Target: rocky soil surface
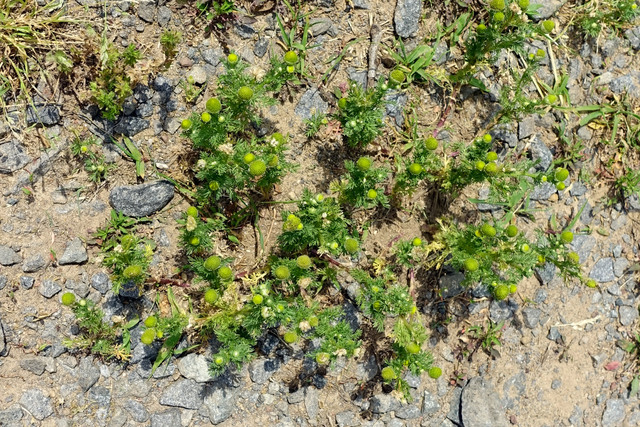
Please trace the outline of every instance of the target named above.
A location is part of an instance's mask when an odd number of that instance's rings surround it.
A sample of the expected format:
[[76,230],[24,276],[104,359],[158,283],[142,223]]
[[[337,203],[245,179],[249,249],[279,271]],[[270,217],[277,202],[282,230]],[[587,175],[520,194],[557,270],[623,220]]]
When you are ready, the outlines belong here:
[[[108,271],[101,266],[99,248],[91,243],[91,233],[106,223],[112,207],[130,216],[150,216],[153,220],[140,229],[158,245],[152,264],[154,278],[171,274],[179,264],[176,220],[188,204],[162,175],[180,172],[188,144],[178,130],[181,120],[200,107],[187,105],[179,82],[192,75],[196,84],[214,81],[221,70],[220,59],[231,50],[253,65],[266,66],[271,52],[281,53],[274,14],[267,12],[231,23],[222,43],[219,33],[206,34],[194,26],[187,6],[174,2],[104,2],[77,0],[98,20],[106,19],[113,41],[124,46],[135,41],[148,57],[158,53],[158,39],[164,28],[175,28],[185,33],[172,66],[141,81],[117,123],[109,123],[59,90],[49,92],[52,103],[40,103],[33,109],[13,111],[0,122],[0,426],[209,426],[464,426],[640,426],[640,404],[629,385],[637,372],[636,360],[615,344],[638,333],[638,261],[640,202],[637,195],[609,203],[607,181],[592,173],[609,160],[610,152],[596,148],[604,129],[578,125],[578,116],[551,112],[490,129],[499,148],[528,146],[531,156],[547,167],[562,148],[552,129],[562,123],[584,142],[583,174],[563,193],[542,185],[531,197],[543,218],[551,205],[560,205],[568,217],[580,213],[574,246],[586,274],[599,284],[595,290],[561,278],[550,264],[519,286],[517,295],[506,301],[496,302],[479,291],[461,288],[461,273],[445,274],[424,293],[420,308],[431,331],[428,347],[444,374],[438,379],[407,376],[412,400],[406,401],[380,384],[380,360],[365,351],[356,360],[342,360],[325,375],[312,376],[302,354],[291,351],[269,334],[259,343],[259,357],[236,374],[211,379],[207,350],[175,357],[150,376],[158,348],[140,344],[140,327],[132,332],[132,359],[127,363],[107,362],[89,354],[67,350],[62,341],[79,333],[73,314],[59,302],[66,290],[100,304],[108,317],[123,315],[128,309],[112,291]],[[327,192],[329,181],[312,162],[343,163],[327,146],[304,139],[303,120],[316,111],[328,111],[333,102],[326,90],[350,78],[362,82],[366,77],[370,19],[384,27],[384,44],[399,36],[414,47],[435,23],[436,10],[418,0],[313,0],[313,48],[309,53],[309,73],[319,78],[327,69],[326,61],[355,39],[329,85],[304,87],[266,114],[279,128],[292,135],[290,160],[303,167],[287,177],[280,188],[281,199],[300,197],[304,186]],[[617,37],[568,42],[554,47],[556,66],[567,73],[571,101],[578,105],[596,103],[610,95],[626,93],[632,103],[640,99],[640,26]],[[118,149],[105,143],[102,151],[117,168],[105,185],[93,186],[69,151],[74,129],[88,130],[100,137],[106,131],[130,136],[145,153],[149,173],[145,183],[137,183],[133,163],[125,161]],[[453,112],[439,138],[469,140],[488,124],[502,82],[488,71],[485,76],[489,93],[460,94],[474,99]],[[402,107],[414,106],[428,121],[440,107],[435,92],[421,87],[393,95],[386,119],[389,127],[403,126]],[[411,237],[422,230],[419,218],[401,218],[373,227],[377,234],[368,250],[388,245],[396,236]],[[486,353],[468,333],[469,327],[490,322],[504,323],[500,331],[501,345]],[[565,22],[572,2],[543,0],[540,15]],[[441,65],[453,61],[461,53],[442,41]],[[357,329],[364,320],[353,304],[346,303]],[[538,72],[541,80],[554,78],[549,60]],[[152,308],[152,294],[141,298],[141,311]],[[265,225],[280,215],[265,212]],[[477,208],[489,213],[497,207],[480,204]],[[378,74],[389,73],[380,63]]]

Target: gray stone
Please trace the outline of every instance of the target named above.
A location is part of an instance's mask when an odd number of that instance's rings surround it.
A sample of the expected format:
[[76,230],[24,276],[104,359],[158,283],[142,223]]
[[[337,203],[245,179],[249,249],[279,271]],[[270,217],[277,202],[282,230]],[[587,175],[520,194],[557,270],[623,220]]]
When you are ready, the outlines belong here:
[[590,128],[587,127],[587,126],[583,126],[579,128],[577,132],[577,136],[584,141],[588,141],[592,138],[593,134],[593,133]]
[[305,388],[301,388],[290,394],[287,397],[287,402],[290,404],[294,404],[302,402],[304,399]]
[[179,359],[177,365],[180,374],[186,378],[194,380],[197,382],[202,383],[214,380],[213,379],[209,372],[209,364],[205,356],[193,353],[191,353]]
[[361,87],[366,87],[367,81],[367,71],[365,70],[358,70],[352,67],[347,68],[347,70],[349,78],[349,80],[353,81]]
[[421,378],[419,375],[415,375],[409,370],[408,370],[403,374],[403,378],[406,382],[409,387],[416,389],[420,387],[421,382]]
[[178,380],[178,381],[166,388],[159,400],[159,403],[166,406],[174,406],[189,409],[197,409],[202,405],[204,398],[204,388],[205,386],[189,379]]
[[602,426],[607,427],[620,426],[625,417],[625,412],[624,401],[621,399],[609,399],[606,403],[606,408],[603,414],[602,419]]
[[8,278],[6,276],[2,275],[0,275],[0,290],[4,289],[8,281]]
[[148,129],[150,125],[148,120],[139,117],[131,116],[126,117],[122,117],[113,129],[113,133],[121,134],[132,137],[144,130]]
[[597,282],[602,283],[611,281],[615,279],[614,266],[614,259],[609,257],[605,258],[602,258],[597,261],[590,272],[589,277]]
[[583,426],[583,413],[582,409],[578,406],[575,406],[571,416],[570,416],[568,420],[569,422],[572,426],[581,427]]
[[23,393],[19,402],[33,417],[40,421],[41,421],[53,414],[53,408],[49,399],[41,389],[30,389]]
[[310,420],[315,420],[319,412],[319,407],[318,390],[314,387],[308,387],[306,390],[305,397],[304,401],[306,410],[307,410],[307,414]]
[[150,427],[176,427],[182,425],[181,419],[181,415],[180,410],[174,408],[169,410],[152,414],[151,417]]
[[440,40],[434,47],[433,60],[436,65],[443,65],[447,61],[449,54],[449,47],[445,40]]
[[6,338],[4,332],[4,327],[3,327],[1,319],[0,320],[0,356],[6,356],[8,353],[8,347],[6,343]]
[[553,263],[547,262],[541,267],[535,268],[535,274],[538,279],[542,285],[547,285],[553,280],[555,276],[556,267]]
[[327,18],[313,18],[309,20],[310,27],[310,31],[314,36],[318,36],[324,34],[328,32],[333,36],[337,35],[337,31],[333,26],[333,22]]
[[595,247],[596,241],[595,236],[590,235],[575,234],[572,242],[570,248],[578,254],[580,259],[580,263],[583,263],[587,261],[590,255],[593,248]]
[[24,359],[20,360],[19,364],[21,368],[39,376],[43,374],[45,370],[46,364],[45,358],[41,357],[36,357],[34,358]]
[[455,273],[442,276],[439,281],[440,290],[442,295],[442,299],[447,299],[452,298],[464,292],[465,288],[461,284],[465,277],[463,273]]
[[24,261],[22,268],[23,272],[27,273],[31,273],[36,272],[45,267],[46,263],[44,257],[40,254],[35,254],[30,257]]
[[302,119],[310,119],[315,113],[322,114],[326,113],[328,110],[328,103],[323,100],[317,88],[313,87],[305,92],[300,99],[294,110],[295,114]]
[[400,408],[400,402],[394,397],[390,394],[375,394],[370,400],[370,410],[374,413],[378,414],[382,414],[394,411]]
[[549,182],[543,182],[540,184],[535,186],[534,190],[531,192],[530,197],[531,200],[548,200],[552,195],[556,193],[557,189],[556,189],[555,185]]
[[250,364],[248,369],[250,377],[252,381],[258,384],[264,384],[276,371],[279,367],[279,361],[276,359],[262,359],[262,358],[254,361]]
[[353,4],[356,9],[363,9],[367,10],[370,9],[370,5],[369,0],[353,0]]
[[497,427],[508,427],[509,423],[507,421],[504,409],[501,406],[501,400],[493,385],[485,378],[476,377],[471,379],[462,392],[461,399],[461,418],[463,426],[474,427],[488,426]]
[[557,327],[551,327],[547,336],[548,339],[555,342],[561,344],[564,340],[564,339]]
[[90,389],[88,395],[89,399],[97,403],[99,407],[109,407],[111,401],[111,397],[110,390],[103,386],[95,386]]
[[62,290],[62,287],[56,282],[52,280],[44,280],[39,288],[39,293],[46,298],[51,298]]
[[539,171],[545,171],[551,166],[553,159],[553,155],[550,150],[542,140],[539,135],[535,135],[532,139],[530,144],[530,148],[531,156],[533,161],[537,162],[535,169]]
[[52,126],[56,124],[60,121],[60,111],[58,106],[54,105],[38,105],[35,109],[31,106],[27,109],[26,116],[26,121],[28,126],[39,125]]
[[625,258],[619,258],[614,261],[614,265],[613,267],[615,276],[617,277],[621,277],[623,275],[630,264],[628,260]]
[[628,326],[632,324],[638,317],[638,308],[629,306],[623,305],[618,308],[619,316],[620,323],[624,326]]
[[77,237],[72,240],[68,242],[64,251],[58,262],[59,265],[80,264],[86,262],[88,258],[87,252],[81,240]]
[[640,26],[638,26],[629,29],[625,31],[625,36],[629,42],[632,48],[636,50],[640,50]]
[[238,34],[241,38],[246,39],[252,39],[256,31],[249,25],[241,23],[235,25],[234,29],[236,34]]
[[499,322],[505,321],[513,317],[514,311],[516,311],[518,307],[517,303],[512,300],[505,300],[499,301],[495,300],[490,303],[490,319],[494,322],[498,323]]
[[143,405],[137,401],[129,399],[124,405],[124,407],[131,416],[133,420],[139,423],[143,423],[148,421],[149,417],[149,413],[146,409],[144,405]]
[[618,230],[619,229],[626,224],[627,220],[627,216],[625,215],[620,215],[620,216],[615,219],[615,220],[611,222],[610,228],[614,231]]
[[432,395],[429,391],[425,390],[423,394],[423,399],[422,406],[421,410],[423,415],[426,416],[431,415],[437,413],[440,409],[440,405],[436,397]]
[[536,126],[535,121],[535,116],[526,116],[522,121],[518,123],[518,139],[524,139],[534,134]]
[[137,12],[139,18],[148,23],[153,23],[156,15],[156,7],[154,1],[144,1],[139,4]]
[[449,411],[447,414],[447,418],[453,422],[457,426],[462,425],[461,416],[461,404],[462,388],[457,387],[453,390],[449,405]]
[[268,49],[269,45],[269,40],[266,38],[261,38],[255,43],[253,51],[254,55],[260,58],[264,57]]
[[207,76],[206,72],[204,68],[196,65],[197,66],[193,66],[187,74],[187,79],[192,78],[194,83],[200,85],[204,84],[207,80]]
[[174,186],[170,182],[162,180],[139,185],[114,187],[109,197],[109,201],[112,207],[128,216],[137,217],[141,217],[150,215],[165,207],[172,199],[174,195]]
[[356,416],[356,414],[352,411],[343,411],[335,415],[335,419],[338,427],[355,427],[360,425],[360,423]]
[[540,309],[532,307],[526,307],[522,310],[523,320],[526,327],[533,329],[539,324],[541,315],[542,313]]
[[419,21],[422,11],[422,0],[397,0],[394,16],[395,29],[398,36],[405,38],[413,36],[418,31],[419,25]]
[[499,123],[490,131],[490,135],[491,135],[493,139],[507,143],[511,148],[516,147],[518,142],[518,138],[514,130],[512,125],[507,123]]
[[385,104],[384,118],[388,117],[394,120],[396,127],[401,128],[404,123],[404,108],[408,100],[407,94],[397,91],[389,91],[385,96],[386,106]]
[[172,16],[172,10],[165,6],[162,6],[158,8],[158,14],[157,18],[158,24],[162,27],[166,26],[169,22],[170,21]]
[[13,405],[7,409],[0,412],[0,426],[15,426],[22,425],[18,422],[23,418],[23,410],[17,405]]
[[355,377],[359,380],[364,381],[368,381],[372,379],[377,375],[378,371],[378,367],[377,362],[375,356],[371,355],[368,359],[361,363],[358,363],[356,369],[355,373]]
[[76,281],[69,279],[65,282],[65,289],[72,290],[75,295],[81,298],[87,297],[90,291],[89,285],[79,281]]
[[545,19],[549,18],[557,12],[567,0],[533,0],[531,3],[532,6],[540,5],[541,6],[537,11],[535,15],[536,19]]
[[21,276],[20,279],[20,284],[22,288],[27,289],[31,289],[35,283],[35,278],[34,278],[30,276]]
[[[502,209],[501,205],[497,205],[488,203],[477,203],[476,205],[479,211],[484,212],[493,212]],[[490,189],[486,187],[483,187],[478,190],[478,200],[488,200],[490,193]]]
[[633,194],[627,198],[627,201],[629,206],[629,210],[632,211],[636,212],[640,211],[640,196],[637,194]]
[[408,420],[415,419],[421,416],[421,411],[417,406],[413,405],[407,405],[402,407],[395,411],[395,416],[400,419],[404,419]]
[[110,279],[108,275],[104,272],[100,272],[95,274],[91,277],[91,286],[103,295],[104,295],[112,288],[112,284]]
[[20,263],[22,260],[19,254],[14,251],[14,250],[7,246],[0,245],[0,265],[5,266],[9,266]]
[[236,407],[237,395],[232,390],[216,386],[213,390],[209,389],[207,391],[204,400],[204,406],[208,411],[208,415],[211,423],[215,425],[224,421],[232,415]]
[[75,370],[73,374],[77,377],[79,386],[86,392],[88,390],[99,380],[100,376],[100,371],[97,367],[92,364],[92,360],[88,358],[82,358],[81,362]]
[[636,98],[640,97],[640,84],[638,80],[640,76],[640,73],[635,72],[626,74],[612,80],[609,84],[611,91],[617,94],[626,93],[632,98]]

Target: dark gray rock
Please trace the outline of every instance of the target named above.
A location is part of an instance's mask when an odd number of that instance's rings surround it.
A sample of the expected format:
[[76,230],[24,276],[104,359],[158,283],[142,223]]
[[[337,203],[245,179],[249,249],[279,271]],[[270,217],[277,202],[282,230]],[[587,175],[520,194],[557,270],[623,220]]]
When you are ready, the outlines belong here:
[[88,390],[99,380],[100,376],[100,371],[97,367],[93,365],[92,360],[88,358],[83,358],[78,366],[74,371],[74,375],[77,379],[79,385],[85,393]]
[[632,48],[636,50],[640,50],[640,26],[636,27],[634,27],[629,29],[625,31],[625,36],[629,42]]
[[570,248],[574,251],[579,254],[581,264],[587,261],[590,255],[593,248],[595,247],[596,241],[595,237],[591,235],[587,235],[575,234],[572,242]]
[[234,29],[235,33],[239,35],[241,38],[246,39],[252,39],[256,31],[249,25],[241,23],[240,23],[236,25],[235,25]]
[[611,281],[615,279],[614,266],[614,259],[609,257],[605,258],[602,258],[597,261],[590,272],[589,277],[597,282],[602,283]]
[[103,295],[104,295],[112,288],[112,284],[110,279],[108,275],[104,272],[100,272],[93,275],[91,279],[91,286]]
[[175,383],[169,386],[163,393],[159,401],[160,404],[167,406],[174,406],[189,409],[197,409],[203,404],[205,386],[189,379],[182,380],[179,380]]
[[148,23],[153,23],[155,19],[156,13],[156,7],[154,1],[144,1],[139,4],[137,12],[139,18]]
[[361,425],[356,415],[353,411],[343,411],[335,415],[335,420],[338,427],[355,427]]
[[309,20],[310,27],[310,31],[314,36],[318,36],[323,34],[328,33],[333,36],[337,35],[337,30],[334,28],[333,23],[330,19],[326,18],[313,18]]
[[31,289],[35,283],[35,278],[34,278],[30,276],[21,276],[20,279],[20,284],[22,288],[27,289]]
[[494,322],[498,323],[499,322],[505,321],[513,317],[515,311],[519,308],[516,302],[510,299],[506,300],[499,301],[495,300],[490,303],[490,319]]
[[552,195],[556,193],[557,189],[556,189],[555,185],[549,182],[544,182],[540,184],[535,186],[534,190],[531,192],[530,197],[531,200],[548,200]]
[[197,382],[202,383],[212,381],[213,379],[209,372],[209,363],[205,357],[205,356],[193,353],[191,353],[179,359],[177,363],[178,370],[183,377],[194,380]]
[[162,6],[158,8],[157,22],[158,21],[159,26],[163,27],[167,25],[171,19],[172,15],[171,9],[165,6]]
[[9,266],[20,263],[22,260],[19,254],[14,251],[14,250],[7,246],[0,245],[0,265],[5,266]]
[[162,180],[139,185],[114,187],[109,197],[109,201],[112,207],[128,216],[137,217],[141,217],[150,215],[165,207],[172,199],[174,195],[174,186],[170,182]]
[[24,359],[20,360],[19,364],[21,368],[39,376],[43,374],[45,370],[46,364],[45,358],[41,357],[37,357],[33,358]]
[[0,173],[8,174],[20,169],[30,163],[32,159],[26,153],[22,144],[16,140],[12,140],[9,142],[0,144]]
[[269,45],[269,40],[266,38],[259,38],[257,42],[255,43],[253,51],[254,55],[260,58],[264,57],[268,49]]
[[568,0],[536,0],[531,2],[531,4],[540,5],[541,7],[537,11],[535,15],[535,19],[548,19],[558,11],[564,4]]
[[250,364],[248,369],[250,377],[252,381],[258,384],[264,384],[279,367],[279,361],[276,359],[257,359]]
[[0,356],[6,356],[8,353],[8,347],[6,341],[3,324],[2,325],[2,320],[0,317]]
[[30,389],[23,393],[19,402],[33,417],[40,421],[44,420],[53,414],[53,408],[50,400],[41,389]]
[[363,9],[367,10],[370,9],[370,4],[369,0],[353,0],[353,4],[356,9]]
[[51,298],[62,290],[62,287],[56,282],[52,280],[44,280],[39,288],[39,293],[46,298]]
[[422,11],[422,0],[397,0],[394,16],[394,21],[396,33],[401,37],[404,38],[410,37],[417,33],[419,26],[419,21]]
[[90,389],[88,395],[89,399],[97,403],[99,407],[103,407],[104,408],[109,407],[111,400],[111,394],[108,388],[101,386],[95,386]]
[[8,282],[8,278],[6,276],[2,275],[0,275],[0,290],[4,289],[6,285]]
[[113,132],[117,134],[122,134],[127,136],[132,137],[141,132],[149,128],[150,124],[148,120],[139,117],[131,116],[126,117],[122,117],[114,127]]
[[388,117],[394,120],[396,127],[402,128],[404,121],[404,108],[408,100],[407,94],[397,91],[389,91],[385,96],[386,103],[385,107],[384,118]]
[[133,420],[139,423],[144,423],[148,421],[149,417],[149,413],[146,409],[144,405],[143,405],[137,401],[129,399],[125,404],[124,407],[131,416]]
[[423,394],[423,399],[421,411],[423,416],[428,416],[437,413],[440,409],[441,406],[438,401],[436,397],[432,395],[429,391],[425,390]]
[[394,397],[390,394],[375,394],[370,400],[370,409],[373,413],[380,414],[384,414],[389,412],[398,410],[401,406],[399,401]]
[[440,40],[434,47],[433,60],[436,65],[443,65],[447,60],[449,56],[449,46],[445,40]]
[[606,407],[602,417],[602,427],[612,427],[621,425],[621,424],[624,419],[626,414],[624,405],[624,401],[621,399],[609,399],[606,403]]
[[638,317],[638,308],[629,306],[623,305],[618,308],[619,316],[620,323],[624,326],[628,326],[632,324]]
[[511,148],[516,147],[518,140],[517,134],[515,132],[512,125],[507,123],[498,123],[490,132],[490,134],[494,140],[501,141],[507,143]]
[[228,419],[233,413],[236,407],[237,394],[233,390],[216,386],[207,390],[204,400],[204,407],[208,412],[209,419],[212,424],[216,425]]
[[0,412],[0,426],[15,426],[22,425],[18,422],[23,418],[23,410],[17,405],[13,405],[7,409]]
[[518,139],[524,139],[534,134],[536,129],[535,116],[526,116],[522,121],[518,123]]
[[407,405],[402,407],[395,411],[395,416],[400,419],[410,420],[415,419],[421,416],[421,411],[417,406],[413,405]]
[[68,279],[65,283],[65,288],[68,290],[72,290],[75,295],[81,298],[86,298],[90,291],[89,285],[85,284],[84,282]]
[[509,427],[504,409],[501,405],[501,400],[493,385],[485,378],[476,377],[471,379],[462,392],[461,399],[461,416],[462,424],[469,427],[476,426]]
[[323,100],[317,88],[313,87],[305,92],[300,99],[294,110],[295,114],[302,119],[310,119],[315,113],[322,114],[326,113],[328,110],[328,103]]
[[451,396],[449,408],[449,412],[447,414],[447,419],[452,421],[456,426],[462,425],[461,418],[461,404],[462,388],[456,387],[453,391]]
[[43,256],[39,254],[35,254],[30,257],[24,261],[22,268],[23,272],[27,273],[31,273],[36,272],[45,267],[46,262]]
[[88,260],[87,252],[84,246],[82,241],[77,237],[68,242],[62,255],[58,261],[58,265],[82,264]]
[[522,310],[523,320],[526,327],[533,329],[540,323],[540,318],[542,313],[540,309],[532,307],[526,307]]
[[539,171],[545,171],[551,166],[553,159],[553,155],[550,150],[542,140],[539,135],[535,135],[532,139],[530,145],[530,151],[532,160],[537,162],[535,169]]
[[564,338],[560,332],[557,327],[551,327],[547,336],[548,339],[557,343],[560,344],[564,341]]
[[59,107],[55,105],[39,105],[34,109],[32,106],[27,109],[26,116],[26,121],[28,126],[39,125],[52,126],[56,124],[60,121],[60,114]]
[[553,280],[555,276],[556,267],[553,263],[547,262],[541,267],[535,268],[535,274],[538,279],[542,285],[547,285]]
[[181,420],[181,415],[180,410],[174,408],[169,410],[152,414],[151,417],[150,427],[174,427],[182,425]]
[[461,285],[465,278],[464,274],[457,272],[456,273],[450,274],[445,275],[440,278],[439,283],[441,293],[443,299],[447,299],[452,298],[464,292],[465,291],[465,287]]

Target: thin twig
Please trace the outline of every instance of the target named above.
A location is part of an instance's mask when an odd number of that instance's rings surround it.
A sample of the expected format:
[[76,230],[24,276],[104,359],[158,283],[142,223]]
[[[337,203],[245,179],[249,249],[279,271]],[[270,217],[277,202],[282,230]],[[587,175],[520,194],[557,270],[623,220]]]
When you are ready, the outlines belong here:
[[374,23],[371,26],[370,34],[371,36],[371,43],[369,48],[368,57],[368,62],[367,87],[373,87],[375,83],[376,71],[376,61],[379,47],[382,36],[382,31],[381,27]]

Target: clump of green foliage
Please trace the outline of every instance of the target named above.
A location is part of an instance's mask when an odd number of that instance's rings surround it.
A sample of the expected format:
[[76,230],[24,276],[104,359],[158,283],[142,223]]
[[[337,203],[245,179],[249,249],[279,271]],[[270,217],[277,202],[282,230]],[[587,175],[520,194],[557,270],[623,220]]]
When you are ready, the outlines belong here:
[[140,52],[132,43],[122,50],[120,50],[103,36],[101,43],[100,69],[97,78],[90,83],[90,87],[93,101],[96,103],[102,112],[102,116],[109,120],[115,120],[118,115],[122,112],[122,107],[125,99],[132,95],[132,80],[129,73],[142,56]]
[[132,234],[126,234],[120,238],[118,244],[113,245],[113,241],[105,247],[111,247],[107,251],[103,245],[103,252],[105,256],[102,264],[111,270],[114,293],[119,293],[122,288],[135,290],[140,293],[148,274],[147,270],[153,255],[153,248],[151,243],[142,241],[137,237]]
[[83,138],[76,136],[72,142],[71,147],[71,151],[73,155],[84,162],[84,168],[92,182],[99,183],[107,179],[107,175],[114,167],[114,165],[106,163],[105,158],[100,150],[100,146],[95,137]]
[[66,347],[87,350],[107,360],[116,359],[126,362],[130,357],[130,331],[140,321],[135,318],[123,325],[119,324],[110,324],[104,321],[104,313],[92,301],[83,299],[77,301],[73,293],[65,293],[62,297],[63,304],[70,306],[77,319],[80,330],[80,337],[62,340]]
[[181,42],[182,34],[177,31],[165,30],[161,36],[160,41],[163,51],[167,59],[171,59],[175,56],[177,45]]
[[635,0],[591,0],[586,2],[577,8],[577,14],[575,21],[582,32],[592,37],[596,37],[608,29],[614,33],[618,33],[627,28],[636,20],[640,13],[637,4]]
[[349,146],[356,147],[360,147],[365,146],[372,142],[376,137],[380,135],[383,127],[382,119],[384,111],[385,101],[384,97],[387,92],[387,85],[381,80],[378,85],[372,88],[364,89],[355,82],[350,82],[346,91],[339,93],[337,111],[333,117],[340,122],[342,126],[344,136]]
[[345,168],[347,173],[335,181],[331,183],[331,190],[338,194],[338,199],[341,204],[355,208],[362,208],[369,209],[378,206],[389,207],[389,201],[381,184],[387,179],[389,173],[388,169],[384,167],[372,167],[372,160],[367,157],[361,157],[357,162],[345,161]]

